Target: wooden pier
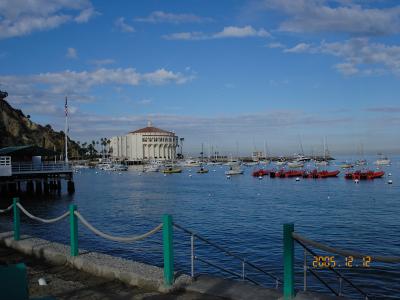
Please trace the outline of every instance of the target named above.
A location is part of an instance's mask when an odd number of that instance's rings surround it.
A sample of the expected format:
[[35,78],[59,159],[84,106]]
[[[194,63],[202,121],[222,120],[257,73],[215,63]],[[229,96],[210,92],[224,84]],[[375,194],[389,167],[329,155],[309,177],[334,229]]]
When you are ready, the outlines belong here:
[[27,194],[46,195],[53,193],[61,193],[62,187],[62,180],[67,181],[67,189],[70,194],[74,193],[75,189],[73,179],[73,170],[71,164],[60,161],[42,161],[40,153],[47,157],[54,152],[35,146],[21,146],[19,147],[11,147],[0,149],[0,194],[4,196],[14,196],[26,192]]

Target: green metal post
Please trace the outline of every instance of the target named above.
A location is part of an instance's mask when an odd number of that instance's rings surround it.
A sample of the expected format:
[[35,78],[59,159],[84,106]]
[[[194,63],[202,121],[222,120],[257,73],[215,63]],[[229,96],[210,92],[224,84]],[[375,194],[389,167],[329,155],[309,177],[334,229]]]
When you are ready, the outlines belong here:
[[164,265],[164,282],[166,286],[171,286],[174,281],[174,265],[173,242],[173,223],[171,215],[163,215],[163,243]]
[[13,198],[13,205],[14,221],[13,219],[14,240],[16,241],[20,240],[20,212],[18,207],[17,204],[19,202],[19,198]]
[[77,217],[74,213],[77,209],[76,205],[71,204],[70,207],[70,255],[74,257],[74,256],[78,256],[79,251],[78,250],[78,226]]
[[293,299],[295,295],[294,282],[294,241],[292,237],[292,233],[294,232],[294,224],[284,224],[283,229],[283,233],[284,255],[284,285],[283,289],[284,295],[284,300],[289,300]]

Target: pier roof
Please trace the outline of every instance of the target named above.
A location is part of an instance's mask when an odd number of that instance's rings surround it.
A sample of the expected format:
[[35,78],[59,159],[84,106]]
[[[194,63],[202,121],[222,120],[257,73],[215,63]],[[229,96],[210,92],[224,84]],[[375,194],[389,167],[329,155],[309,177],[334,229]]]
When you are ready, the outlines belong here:
[[57,154],[55,151],[37,146],[33,145],[26,145],[22,146],[12,146],[0,149],[0,155],[15,156],[53,156]]

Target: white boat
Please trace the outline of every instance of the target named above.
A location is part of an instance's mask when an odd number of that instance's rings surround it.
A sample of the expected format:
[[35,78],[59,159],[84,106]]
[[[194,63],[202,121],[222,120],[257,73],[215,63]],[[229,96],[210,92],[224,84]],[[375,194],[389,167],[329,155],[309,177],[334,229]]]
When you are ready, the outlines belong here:
[[284,161],[277,161],[274,163],[278,166],[282,166],[286,164],[286,162]]
[[183,165],[185,167],[200,167],[201,165],[202,164],[198,161],[189,159],[190,160],[186,160]]
[[227,166],[231,166],[240,165],[241,163],[242,162],[236,160],[232,160],[224,164]]
[[375,161],[376,166],[377,165],[381,165],[386,166],[391,164],[391,160],[386,157],[382,157],[384,158],[381,158]]
[[219,162],[207,162],[207,165],[210,166],[220,165],[223,163]]
[[304,167],[304,163],[303,163],[300,161],[291,161],[293,162],[288,162],[287,165],[289,168],[300,168]]
[[230,166],[229,170],[225,172],[225,175],[239,175],[244,173],[244,172],[240,167],[239,165],[234,165]]
[[329,165],[329,161],[323,160],[321,161],[315,161],[315,165],[320,166],[327,166]]
[[270,164],[270,161],[268,160],[262,160],[258,162],[262,165],[266,165]]
[[160,168],[160,166],[156,164],[150,164],[152,165],[148,165],[144,167],[143,171],[146,172],[159,172]]
[[110,162],[111,163],[106,162],[108,163],[101,163],[97,164],[97,166],[96,167],[102,170],[110,170],[112,167],[112,163]]
[[128,170],[128,166],[123,164],[113,164],[111,168],[112,171],[126,171]]
[[74,165],[72,168],[75,170],[83,169],[87,169],[90,167],[86,165]]
[[246,165],[244,166],[255,166],[259,164],[259,162],[247,162],[242,164]]

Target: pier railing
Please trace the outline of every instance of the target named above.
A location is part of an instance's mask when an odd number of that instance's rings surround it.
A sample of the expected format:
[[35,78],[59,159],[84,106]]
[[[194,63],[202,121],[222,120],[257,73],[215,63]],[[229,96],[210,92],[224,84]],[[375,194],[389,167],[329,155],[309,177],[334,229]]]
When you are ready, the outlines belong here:
[[[174,283],[174,258],[173,235],[173,228],[175,227],[190,235],[191,243],[191,276],[195,279],[195,261],[198,261],[227,273],[237,278],[251,282],[257,285],[262,285],[258,282],[250,277],[246,274],[246,269],[251,268],[268,277],[273,280],[275,288],[278,288],[282,283],[280,279],[270,272],[264,270],[242,257],[227,250],[215,243],[173,222],[171,215],[164,215],[162,222],[149,231],[141,235],[129,236],[116,236],[103,232],[92,225],[78,210],[76,205],[71,204],[68,211],[57,217],[49,219],[45,219],[32,214],[22,206],[18,198],[14,198],[13,203],[8,207],[0,211],[2,214],[13,210],[13,236],[16,241],[20,240],[20,211],[28,217],[36,221],[48,224],[55,223],[69,217],[70,229],[70,255],[73,257],[79,255],[78,240],[78,220],[91,232],[105,239],[117,242],[127,243],[131,243],[145,239],[153,235],[162,230],[164,267],[164,282],[167,287]],[[231,271],[217,264],[195,254],[195,240],[208,244],[218,251],[239,261],[240,265],[241,273]]]
[[[248,281],[261,286],[262,284],[247,275],[247,271],[250,269],[254,270],[263,275],[269,278],[273,283],[275,288],[278,289],[282,282],[278,277],[271,272],[265,270],[256,265],[245,258],[230,251],[226,249],[204,237],[178,224],[174,223],[174,227],[178,228],[190,236],[191,254],[191,277],[195,279],[195,262],[198,261],[210,267],[217,269],[222,272],[227,273],[236,278],[244,281]],[[232,271],[218,264],[196,254],[195,249],[195,242],[197,239],[200,242],[212,246],[216,250],[225,255],[234,259],[239,262],[238,266],[239,272]]]
[[[345,284],[351,290],[366,300],[379,299],[389,299],[385,296],[381,298],[377,295],[372,295],[366,292],[351,279],[340,272],[335,263],[331,258],[333,256],[320,255],[316,252],[320,251],[350,258],[351,263],[354,258],[363,259],[364,263],[378,262],[385,263],[400,263],[400,256],[382,256],[370,255],[354,251],[339,249],[314,241],[294,232],[294,224],[283,224],[283,242],[284,276],[283,281],[272,273],[263,269],[252,263],[245,258],[226,249],[214,242],[174,222],[171,215],[163,215],[162,222],[146,233],[132,236],[116,236],[103,232],[92,225],[78,210],[76,205],[71,204],[68,211],[57,217],[49,219],[45,219],[32,214],[21,205],[18,198],[14,198],[12,204],[4,209],[0,209],[0,213],[5,213],[13,211],[13,240],[20,240],[20,212],[36,221],[49,224],[58,222],[69,217],[70,231],[70,255],[74,257],[79,255],[78,240],[78,220],[91,232],[107,240],[125,243],[131,243],[148,238],[162,230],[164,269],[164,282],[166,286],[171,286],[174,282],[174,260],[173,231],[174,227],[190,236],[191,276],[195,279],[196,271],[196,261],[203,263],[211,267],[227,273],[234,277],[260,285],[258,281],[248,276],[248,271],[252,269],[268,277],[277,289],[283,283],[284,300],[294,299],[296,290],[295,283],[295,243],[301,246],[304,251],[303,266],[303,290],[307,291],[307,275],[310,274],[314,277],[333,294],[339,296],[345,296],[344,289]],[[198,254],[195,247],[200,246],[200,242],[210,246],[227,256],[237,260],[240,271],[232,271]],[[337,282],[334,286],[320,275],[320,269],[332,273]],[[316,268],[308,267],[307,258],[311,255],[317,264]],[[318,268],[320,261],[323,268]]]
[[68,172],[72,172],[72,165],[68,163],[62,162],[44,162],[39,164],[29,163],[12,163],[12,174],[20,174],[41,173]]
[[67,211],[58,217],[50,219],[41,218],[32,214],[23,207],[19,202],[19,198],[14,198],[12,204],[8,207],[4,209],[0,209],[0,213],[5,213],[13,211],[13,237],[16,241],[20,240],[20,211],[28,217],[36,221],[48,224],[55,223],[69,217],[70,229],[70,255],[74,257],[79,255],[78,238],[78,220],[89,230],[93,233],[103,238],[113,241],[127,243],[131,243],[142,240],[155,234],[161,230],[163,230],[163,243],[164,265],[164,282],[166,286],[172,285],[174,281],[174,259],[173,255],[172,218],[170,215],[163,215],[163,222],[159,224],[154,228],[146,233],[140,235],[130,236],[114,236],[106,233],[94,227],[78,210],[76,205],[71,204],[68,211]]
[[[355,251],[334,248],[307,238],[299,234],[294,232],[294,224],[284,224],[284,299],[293,299],[295,295],[295,272],[294,268],[295,264],[295,251],[294,246],[296,241],[304,250],[303,263],[303,290],[307,292],[307,273],[311,274],[319,282],[332,293],[337,296],[345,296],[344,287],[347,286],[354,294],[358,294],[362,298],[366,300],[379,299],[390,299],[386,294],[382,296],[368,293],[347,276],[344,275],[339,271],[340,267],[335,260],[335,254],[345,259],[345,265],[350,271],[353,266],[354,259],[360,259],[363,267],[369,268],[371,262],[390,263],[400,263],[400,256],[382,256],[372,255]],[[330,283],[319,274],[319,271],[325,271],[331,273],[337,280],[337,284],[333,285]],[[308,256],[312,256],[313,260],[312,267],[308,265]],[[384,271],[384,268],[377,268],[381,271]],[[321,251],[325,254],[322,255],[317,251]]]

